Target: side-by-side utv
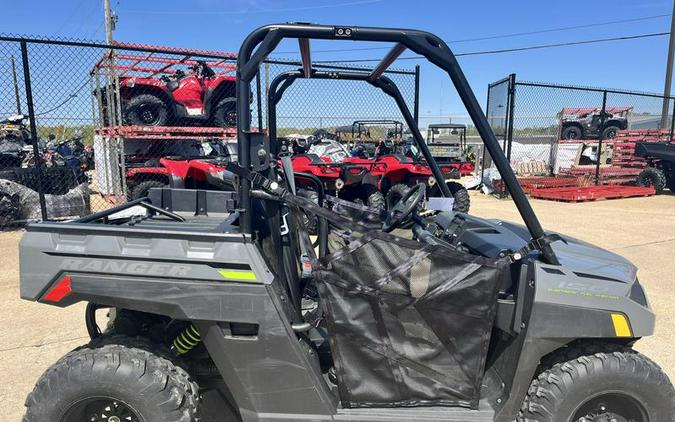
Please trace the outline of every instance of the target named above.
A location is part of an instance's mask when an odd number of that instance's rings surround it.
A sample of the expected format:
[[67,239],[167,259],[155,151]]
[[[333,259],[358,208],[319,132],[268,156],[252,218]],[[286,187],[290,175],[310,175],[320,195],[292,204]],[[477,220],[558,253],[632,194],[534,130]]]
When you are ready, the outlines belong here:
[[[88,301],[85,322],[92,341],[66,355],[44,373],[28,397],[24,422],[377,421],[668,422],[675,418],[675,394],[670,381],[658,365],[632,348],[637,340],[654,333],[655,316],[639,282],[636,267],[622,257],[570,237],[544,231],[523,192],[452,52],[439,36],[416,30],[296,24],[264,25],[249,35],[241,46],[237,66],[238,163],[226,166],[237,178],[235,192],[170,189],[152,189],[147,197],[67,223],[46,222],[29,225],[20,245],[20,290],[22,298],[61,307]],[[406,48],[448,72],[526,225],[480,218],[453,211],[419,214],[419,204],[425,199],[425,184],[416,184],[387,212],[343,203],[345,212],[336,212],[295,194],[297,176],[290,164],[274,156],[280,151],[273,120],[268,123],[270,135],[250,131],[250,85],[264,60],[283,39],[298,39],[303,58],[302,76],[361,81],[383,91],[396,102],[444,197],[451,196],[442,174],[398,90],[384,72]],[[311,39],[394,43],[393,48],[373,71],[320,73],[313,70],[308,47]],[[303,217],[308,211],[319,219],[317,248],[310,241]],[[107,310],[111,317],[105,329],[96,319]],[[321,203],[323,191],[319,180],[315,185]]]

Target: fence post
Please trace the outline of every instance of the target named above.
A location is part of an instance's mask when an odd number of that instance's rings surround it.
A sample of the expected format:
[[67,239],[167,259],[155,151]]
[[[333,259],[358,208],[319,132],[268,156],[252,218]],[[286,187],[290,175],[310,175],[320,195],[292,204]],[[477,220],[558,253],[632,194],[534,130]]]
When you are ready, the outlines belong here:
[[24,81],[27,105],[29,117],[32,148],[35,159],[35,164],[39,180],[37,184],[40,206],[42,221],[47,221],[47,213],[44,189],[43,161],[38,143],[38,137],[35,116],[30,74],[27,44],[23,39],[20,43],[22,58],[22,63],[24,75]]
[[416,65],[414,75],[414,105],[413,109],[414,121],[419,128],[419,99],[420,77],[420,65]]
[[506,136],[507,140],[507,158],[510,163],[511,156],[511,152],[513,139],[514,119],[515,104],[516,84],[516,73],[509,74],[508,100],[509,108],[508,107],[507,128],[507,132]]
[[596,163],[595,180],[595,184],[596,186],[600,184],[600,169],[602,153],[603,130],[602,129],[604,126],[606,116],[607,91],[603,91],[602,108],[600,118],[600,132],[598,140],[598,147]]
[[[481,141],[481,162],[480,181],[482,185],[484,178],[484,172],[486,161],[485,154],[486,156],[486,149],[483,143]],[[485,113],[488,118],[490,118],[490,96],[492,84],[488,84],[487,97],[487,103]],[[490,122],[491,126],[492,124],[491,120]]]
[[17,114],[22,114],[21,108],[21,104],[19,90],[19,86],[17,77],[15,59],[14,55],[10,56],[12,72],[14,89],[15,97],[16,104]]
[[263,125],[262,108],[262,100],[261,85],[260,66],[256,75],[256,94],[258,121],[258,132],[262,132]]

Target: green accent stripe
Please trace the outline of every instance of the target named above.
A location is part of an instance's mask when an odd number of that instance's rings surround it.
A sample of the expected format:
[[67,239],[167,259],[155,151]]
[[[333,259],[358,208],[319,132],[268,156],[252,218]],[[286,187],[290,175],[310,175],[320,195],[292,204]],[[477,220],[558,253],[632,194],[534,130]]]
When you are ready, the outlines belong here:
[[238,270],[218,270],[219,274],[226,280],[244,281],[256,281],[256,277],[254,271]]

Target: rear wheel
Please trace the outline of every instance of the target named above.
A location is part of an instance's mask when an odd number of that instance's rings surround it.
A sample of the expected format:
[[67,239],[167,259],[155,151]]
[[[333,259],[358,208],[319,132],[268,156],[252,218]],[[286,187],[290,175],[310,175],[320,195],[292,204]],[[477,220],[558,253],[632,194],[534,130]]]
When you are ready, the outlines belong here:
[[638,186],[653,186],[657,194],[661,193],[665,189],[667,181],[664,172],[654,167],[648,167],[641,171],[638,176],[636,182]]
[[148,126],[167,126],[169,119],[169,111],[165,102],[160,98],[151,94],[141,94],[133,97],[128,101],[124,109],[124,122],[131,125]]
[[581,139],[582,137],[582,129],[577,126],[567,126],[562,130],[561,137],[563,139],[572,140],[577,139]]
[[221,127],[237,127],[236,102],[236,97],[228,97],[220,100],[217,104],[214,110],[213,115],[213,121],[216,126]]
[[167,187],[168,183],[157,180],[151,180],[149,181],[145,181],[140,183],[131,189],[131,200],[134,200],[148,196],[150,189],[154,188],[158,188]]
[[605,139],[612,139],[616,137],[617,133],[620,129],[619,127],[615,126],[608,126],[603,130],[602,134],[602,138]]
[[656,364],[641,354],[626,348],[622,352],[602,353],[580,356],[574,359],[558,363],[541,373],[533,380],[519,414],[518,422],[592,422],[596,421],[643,422],[670,421],[675,417],[675,392],[667,376]]
[[199,420],[199,399],[198,386],[185,370],[172,362],[167,351],[143,339],[120,336],[100,337],[84,347],[72,351],[57,362],[43,374],[26,400],[26,413],[22,422],[40,422],[44,421],[65,422],[99,421],[112,422],[191,422]]

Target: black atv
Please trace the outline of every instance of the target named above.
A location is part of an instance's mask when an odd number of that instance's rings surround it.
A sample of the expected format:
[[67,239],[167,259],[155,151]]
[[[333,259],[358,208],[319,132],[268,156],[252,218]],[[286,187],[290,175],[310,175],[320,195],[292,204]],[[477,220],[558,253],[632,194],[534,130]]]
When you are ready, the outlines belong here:
[[646,159],[648,163],[648,167],[641,171],[636,180],[637,186],[653,186],[657,194],[662,193],[666,188],[675,194],[675,144],[657,143],[637,143],[635,149],[635,155]]

